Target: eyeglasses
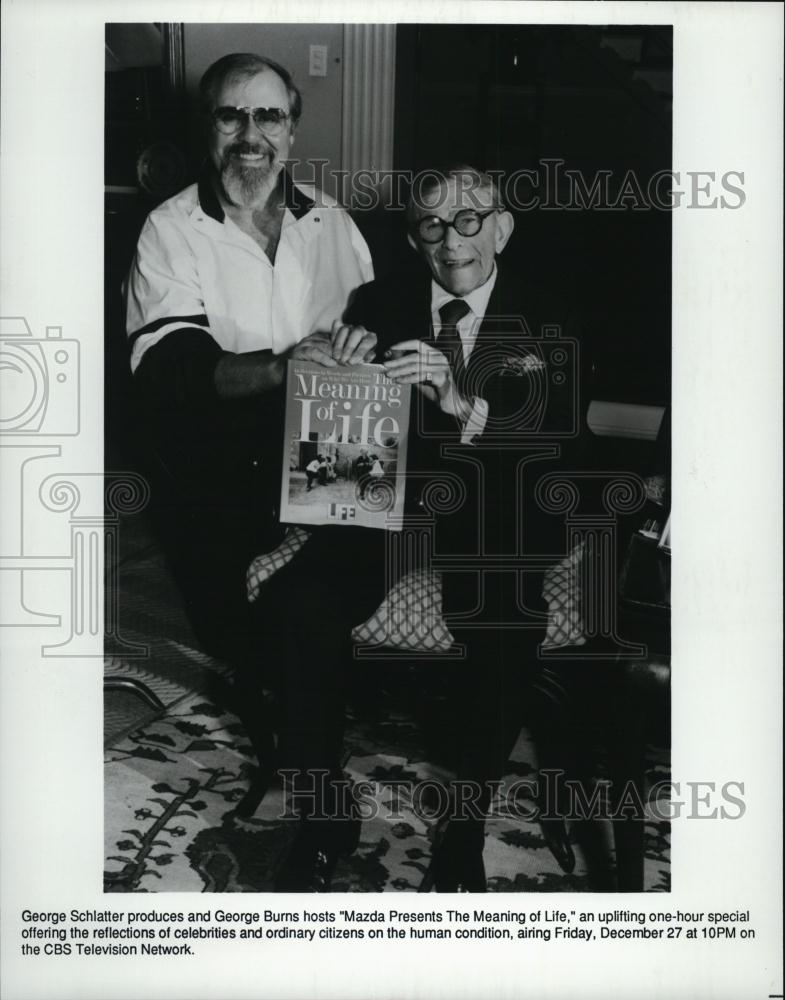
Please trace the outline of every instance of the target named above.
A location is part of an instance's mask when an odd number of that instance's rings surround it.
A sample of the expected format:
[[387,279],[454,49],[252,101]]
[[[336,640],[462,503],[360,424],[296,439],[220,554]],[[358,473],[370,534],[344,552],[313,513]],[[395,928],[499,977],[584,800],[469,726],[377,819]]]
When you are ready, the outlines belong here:
[[279,108],[256,107],[258,108],[222,106],[214,110],[211,115],[212,120],[217,130],[226,135],[233,135],[245,128],[249,117],[258,130],[267,135],[274,136],[282,132],[290,116],[288,113]]
[[448,221],[435,216],[427,216],[418,220],[416,224],[416,231],[423,243],[434,244],[444,240],[448,227],[452,227],[462,236],[471,237],[480,232],[487,217],[499,210],[494,208],[481,213],[467,208],[457,213],[452,221]]

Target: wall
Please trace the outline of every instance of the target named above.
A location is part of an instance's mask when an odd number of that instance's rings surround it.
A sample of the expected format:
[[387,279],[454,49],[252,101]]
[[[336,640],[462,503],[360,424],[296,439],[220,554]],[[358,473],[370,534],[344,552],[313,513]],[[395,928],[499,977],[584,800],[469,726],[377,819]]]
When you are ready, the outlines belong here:
[[[253,52],[270,57],[287,68],[302,92],[304,110],[293,150],[294,156],[303,162],[313,158],[329,161],[325,169],[324,189],[331,195],[336,193],[328,172],[341,167],[341,142],[343,55],[343,25],[336,24],[186,24],[184,32],[184,55],[186,88],[189,104],[194,101],[200,77],[210,64],[223,55],[233,52]],[[308,76],[309,48],[311,44],[328,45],[327,77]],[[294,168],[295,179],[307,180],[313,177],[310,167],[302,165]]]

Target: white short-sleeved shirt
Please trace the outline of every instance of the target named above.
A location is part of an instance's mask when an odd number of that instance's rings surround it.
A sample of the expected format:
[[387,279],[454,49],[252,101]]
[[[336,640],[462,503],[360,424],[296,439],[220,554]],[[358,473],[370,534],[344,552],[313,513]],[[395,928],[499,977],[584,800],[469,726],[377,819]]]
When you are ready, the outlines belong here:
[[368,245],[346,212],[335,201],[310,186],[295,186],[286,173],[282,175],[286,208],[274,266],[262,249],[225,214],[207,178],[190,186],[155,209],[144,224],[126,286],[127,326],[131,349],[131,368],[135,371],[145,351],[174,330],[201,328],[208,332],[223,350],[239,353],[268,349],[280,354],[313,332],[330,330],[333,321],[341,317],[351,292],[374,277]]

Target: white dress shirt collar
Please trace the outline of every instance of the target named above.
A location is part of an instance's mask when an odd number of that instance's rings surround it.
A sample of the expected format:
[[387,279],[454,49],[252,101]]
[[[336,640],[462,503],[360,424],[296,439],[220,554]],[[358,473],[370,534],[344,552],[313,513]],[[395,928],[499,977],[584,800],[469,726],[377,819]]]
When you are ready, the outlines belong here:
[[[476,318],[483,319],[497,278],[497,270],[495,262],[491,274],[484,284],[475,289],[467,295],[462,297]],[[432,279],[431,288],[431,308],[434,319],[434,325],[438,328],[441,324],[438,311],[448,302],[458,297],[446,290]]]

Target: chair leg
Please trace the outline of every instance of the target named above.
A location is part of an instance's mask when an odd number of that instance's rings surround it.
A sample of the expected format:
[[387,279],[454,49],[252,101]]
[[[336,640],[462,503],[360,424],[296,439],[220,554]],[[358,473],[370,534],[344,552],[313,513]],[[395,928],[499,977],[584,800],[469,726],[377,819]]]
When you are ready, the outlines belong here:
[[615,818],[613,822],[613,832],[616,855],[617,887],[619,892],[642,892],[644,888],[644,825],[642,819],[626,818]]
[[114,691],[123,690],[134,694],[147,703],[149,707],[161,711],[165,708],[164,704],[152,690],[143,682],[135,678],[112,676],[105,676],[103,682],[103,691]]
[[[645,770],[645,751],[644,742],[639,736],[640,730],[635,735],[628,731],[616,737],[618,742],[610,748],[609,761],[612,794],[611,799],[613,836],[616,860],[617,888],[619,892],[642,892],[644,888],[644,845],[645,821],[641,812]],[[625,803],[630,815],[623,815]]]
[[611,788],[612,827],[616,857],[617,889],[621,892],[642,892],[644,887],[644,830],[643,800],[645,769],[645,735],[647,731],[648,707],[648,687],[641,683],[641,676],[645,681],[645,671],[636,664],[619,664],[614,687],[614,700],[608,732],[608,759]]

